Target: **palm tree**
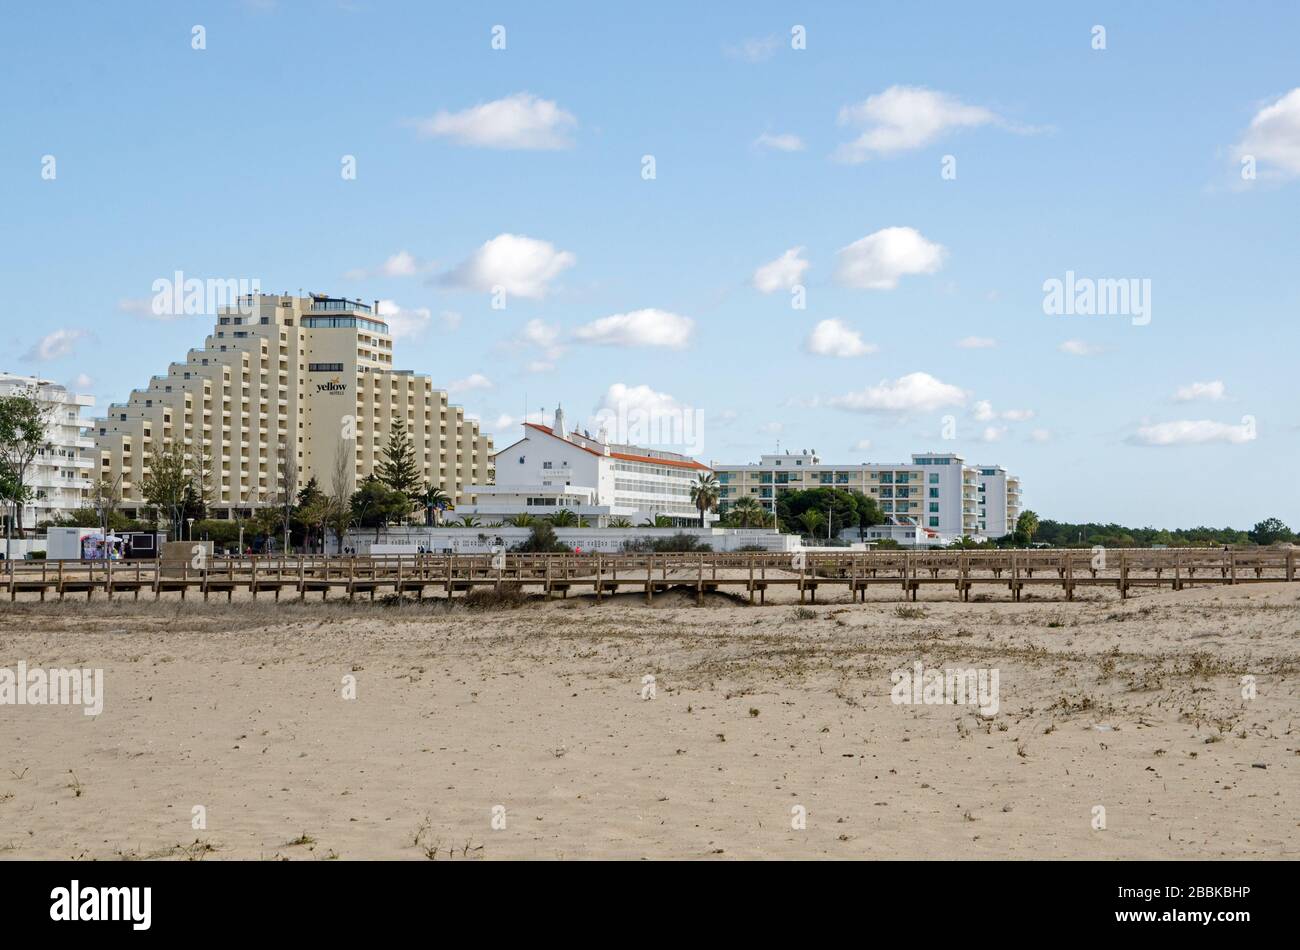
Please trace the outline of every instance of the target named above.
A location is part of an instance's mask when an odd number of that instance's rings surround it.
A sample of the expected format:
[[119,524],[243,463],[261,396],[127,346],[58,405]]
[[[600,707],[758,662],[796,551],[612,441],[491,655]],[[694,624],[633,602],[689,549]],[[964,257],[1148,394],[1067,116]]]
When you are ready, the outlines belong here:
[[461,527],[478,527],[480,524],[476,518],[472,515],[465,515],[457,522],[453,522],[453,525]]
[[580,520],[575,513],[567,509],[561,509],[550,515],[548,520],[553,527],[576,527],[580,526]]
[[818,509],[809,509],[801,515],[800,519],[808,535],[815,537],[817,533],[826,523],[826,518]]
[[425,509],[426,517],[426,527],[441,523],[442,512],[447,506],[450,499],[442,489],[431,484],[427,484],[424,489],[416,497]]
[[717,505],[719,494],[719,486],[715,475],[711,472],[706,474],[700,474],[691,486],[690,493],[691,500],[700,511],[700,527],[706,527],[706,513]]
[[538,522],[533,515],[525,512],[507,518],[505,523],[515,527],[530,527]]
[[672,527],[672,519],[664,515],[656,515],[651,518],[646,519],[638,527],[657,528],[663,528]]
[[746,528],[766,525],[768,517],[767,513],[754,497],[748,496],[741,496],[730,506],[729,513],[734,515],[739,527]]
[[615,517],[608,520],[607,525],[611,528],[629,528],[633,527],[632,523],[629,518],[621,517]]

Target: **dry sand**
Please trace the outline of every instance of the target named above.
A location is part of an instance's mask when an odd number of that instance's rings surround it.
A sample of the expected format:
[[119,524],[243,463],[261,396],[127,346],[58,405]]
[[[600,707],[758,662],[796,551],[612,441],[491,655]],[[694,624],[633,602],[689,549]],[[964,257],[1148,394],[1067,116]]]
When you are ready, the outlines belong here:
[[[530,603],[517,609],[475,610],[444,605],[149,603],[0,604],[0,667],[103,667],[106,703],[98,718],[66,706],[0,706],[0,858],[86,858],[790,858],[1293,858],[1300,854],[1300,585],[1266,584],[1141,593],[1122,603],[1113,593],[1087,592],[1082,599],[961,604],[935,591],[916,606],[883,601],[752,607],[718,594],[696,608],[692,594],[666,594],[648,608],[640,595]],[[889,672],[919,660],[927,666],[998,669],[1001,709],[989,720],[967,705],[894,705]],[[1257,697],[1244,700],[1240,678],[1255,675]],[[806,829],[792,829],[793,806],[806,808]],[[356,676],[357,698],[341,698],[346,675]],[[644,675],[656,677],[656,697],[642,699]],[[193,807],[206,808],[206,828],[192,828]],[[493,829],[493,806],[505,806],[505,828]],[[1106,829],[1093,828],[1097,805],[1105,807]]]

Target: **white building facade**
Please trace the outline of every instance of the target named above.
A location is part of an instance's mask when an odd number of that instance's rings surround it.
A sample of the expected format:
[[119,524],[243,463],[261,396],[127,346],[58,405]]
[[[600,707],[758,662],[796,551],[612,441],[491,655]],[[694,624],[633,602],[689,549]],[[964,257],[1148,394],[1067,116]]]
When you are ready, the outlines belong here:
[[[895,539],[905,543],[945,543],[964,536],[996,538],[1010,532],[1020,509],[1020,481],[998,466],[967,466],[962,456],[952,453],[917,453],[906,463],[825,464],[814,451],[764,454],[758,463],[735,465],[713,464],[720,484],[719,508],[723,512],[740,497],[749,495],[770,511],[781,492],[831,487],[855,491],[876,500],[887,521],[881,529],[863,536],[865,540]],[[844,536],[857,538],[859,530],[851,527]]]
[[[691,498],[691,485],[712,470],[698,461],[679,454],[612,443],[604,433],[599,436],[567,430],[562,409],[557,409],[553,426],[524,422],[522,438],[494,455],[495,484],[477,484],[467,490],[477,499],[474,504],[457,506],[457,512],[497,522],[521,514],[543,517],[567,509],[594,527],[608,526],[612,521],[627,519],[634,527],[663,515],[679,526],[700,526],[700,513]],[[715,512],[706,512],[705,525],[718,520]]]
[[88,432],[90,422],[82,418],[81,409],[94,406],[94,396],[74,393],[65,386],[51,380],[0,372],[0,397],[26,392],[35,395],[43,410],[48,413],[47,444],[32,462],[26,474],[26,483],[32,490],[32,496],[24,507],[21,521],[25,531],[31,531],[41,522],[50,521],[89,504],[97,467],[93,454],[94,443]]

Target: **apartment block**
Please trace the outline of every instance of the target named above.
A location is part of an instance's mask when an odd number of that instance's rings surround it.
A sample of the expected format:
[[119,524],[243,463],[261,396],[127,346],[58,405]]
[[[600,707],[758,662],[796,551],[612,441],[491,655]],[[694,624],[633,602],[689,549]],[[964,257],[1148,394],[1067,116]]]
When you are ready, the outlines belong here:
[[[720,486],[720,512],[741,496],[753,497],[766,507],[773,507],[780,492],[830,486],[859,492],[877,501],[889,524],[918,527],[924,535],[934,540],[971,536],[999,537],[1011,530],[1005,526],[1019,514],[1020,481],[994,465],[983,469],[967,465],[961,456],[951,453],[915,453],[907,463],[824,464],[814,451],[764,454],[758,463],[735,465],[713,464]],[[998,498],[993,504],[984,500]]]
[[48,379],[0,372],[0,397],[31,392],[48,416],[46,435],[48,443],[35,457],[26,475],[26,483],[34,492],[23,509],[22,522],[25,530],[34,529],[39,523],[88,505],[95,475],[95,459],[91,456],[94,445],[87,432],[90,421],[82,418],[81,409],[94,405],[94,396],[74,393],[65,386]]
[[[341,464],[352,489],[376,469],[395,422],[404,421],[424,482],[441,488],[454,503],[471,502],[466,486],[489,483],[493,441],[425,375],[394,368],[393,338],[376,305],[318,294],[306,297],[261,294],[244,296],[216,313],[216,323],[201,349],[194,349],[122,404],[113,404],[93,428],[100,471],[109,478],[120,478],[125,510],[130,513],[144,504],[141,488],[152,452],[180,444],[198,467],[209,471],[210,506],[217,518],[273,502],[293,469],[297,488],[315,476],[323,491],[332,491],[335,471]],[[208,467],[196,460],[210,457]]]

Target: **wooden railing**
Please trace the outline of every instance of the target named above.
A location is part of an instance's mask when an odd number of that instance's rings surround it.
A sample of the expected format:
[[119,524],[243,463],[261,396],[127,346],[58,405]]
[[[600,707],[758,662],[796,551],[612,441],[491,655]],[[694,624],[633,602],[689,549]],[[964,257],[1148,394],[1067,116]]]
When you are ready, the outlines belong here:
[[719,552],[664,554],[444,554],[351,556],[205,557],[201,551],[191,560],[103,561],[7,561],[0,576],[0,589],[7,588],[12,601],[21,593],[40,596],[104,592],[108,596],[152,590],[156,598],[165,593],[225,593],[229,600],[236,590],[273,594],[345,591],[350,597],[383,589],[423,597],[427,589],[450,596],[477,587],[516,584],[550,594],[589,588],[598,598],[621,589],[643,589],[647,597],[671,587],[693,588],[701,597],[705,591],[736,587],[763,601],[768,586],[797,585],[801,599],[821,588],[842,585],[863,600],[869,587],[895,585],[914,600],[923,585],[952,585],[965,600],[976,585],[1005,586],[1017,600],[1026,586],[1059,586],[1070,599],[1077,587],[1114,586],[1126,597],[1132,587],[1271,581],[1295,581],[1300,549],[1289,547],[1248,548],[987,550],[924,552],[880,551],[831,553]]

